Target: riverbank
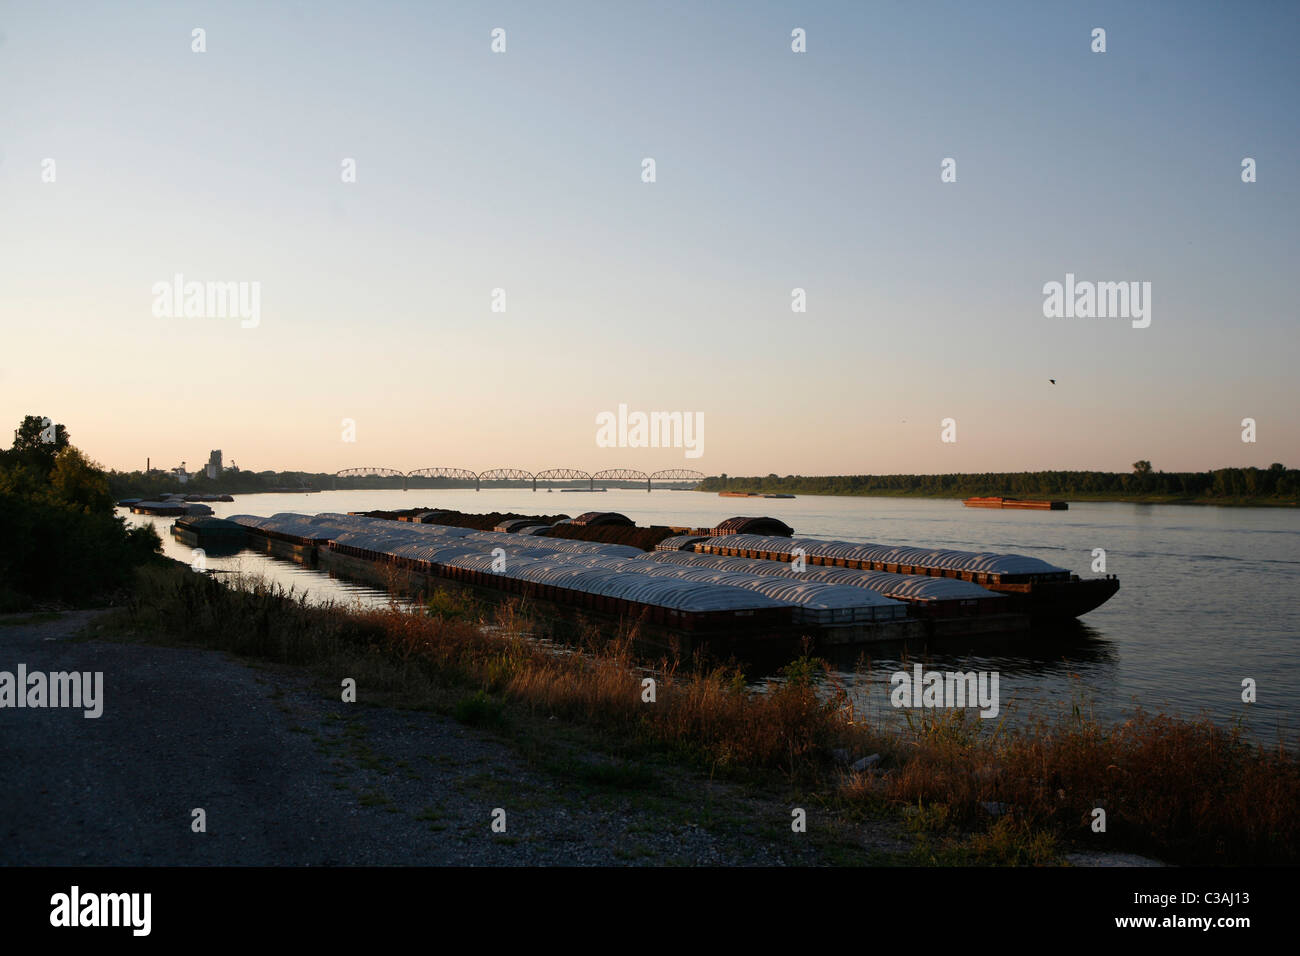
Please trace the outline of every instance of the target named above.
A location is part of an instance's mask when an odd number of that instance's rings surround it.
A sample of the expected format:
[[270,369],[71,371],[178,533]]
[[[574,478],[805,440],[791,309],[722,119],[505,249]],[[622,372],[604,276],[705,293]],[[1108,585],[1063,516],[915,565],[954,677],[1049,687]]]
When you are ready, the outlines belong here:
[[[1043,494],[1057,500],[1084,502],[1213,506],[1234,507],[1271,507],[1294,508],[1300,505],[1300,501],[1289,499],[1248,497],[1232,498],[1214,498],[1167,495],[1121,495],[1109,494],[1052,492]],[[904,491],[820,491],[798,490],[796,495],[809,497],[885,498],[944,500],[962,501],[977,494],[971,493]],[[771,492],[749,491],[760,498],[766,494],[770,496]],[[718,496],[718,492],[699,488],[704,493]],[[1019,494],[1032,500],[1035,496],[1028,492]]]
[[[124,632],[107,611],[76,611],[0,618],[0,653],[43,671],[102,671],[106,687],[104,715],[89,723],[78,713],[14,712],[23,729],[11,742],[12,773],[0,800],[0,865],[111,866],[589,865],[620,866],[920,865],[942,862],[1016,862],[972,851],[937,859],[923,829],[906,817],[820,803],[817,795],[788,780],[747,779],[664,755],[630,752],[616,739],[506,702],[498,711],[458,692],[440,695],[367,685],[354,705],[342,702],[332,679],[313,669],[239,658],[165,637]],[[1032,861],[1087,866],[1160,865],[1146,857],[1086,850]],[[808,830],[797,834],[789,825],[792,807],[807,808]],[[505,831],[494,833],[490,823],[496,810],[505,810]],[[204,809],[205,832],[190,828],[195,808]]]
[[[91,636],[213,647],[268,664],[304,668],[315,676],[322,699],[336,700],[343,676],[357,679],[358,700],[440,715],[497,736],[554,769],[559,790],[594,779],[654,803],[665,794],[710,794],[707,804],[673,802],[668,811],[677,826],[701,825],[703,807],[785,841],[794,807],[807,810],[808,830],[793,847],[817,844],[821,862],[994,863],[1057,863],[1086,854],[1136,853],[1186,863],[1294,862],[1300,778],[1293,753],[1260,750],[1238,735],[1209,724],[1138,714],[1121,726],[1103,726],[1081,714],[1016,731],[955,712],[920,712],[906,729],[889,731],[855,722],[842,697],[818,692],[827,674],[816,661],[797,661],[756,693],[729,667],[690,668],[687,662],[658,661],[654,702],[645,701],[642,664],[628,656],[626,636],[590,634],[586,654],[564,653],[527,638],[535,627],[517,604],[485,622],[482,608],[439,594],[430,617],[389,610],[363,612],[311,607],[268,589],[231,590],[180,566],[145,573],[133,605],[101,621]],[[716,783],[768,809],[754,816],[717,801]],[[1095,834],[1090,825],[1096,807],[1107,810],[1107,831]],[[545,755],[564,742],[576,748],[558,762]]]
[[1202,472],[1169,472],[1153,470],[1149,461],[1138,461],[1132,472],[1060,471],[981,473],[790,476],[723,476],[705,478],[698,487],[702,492],[725,492],[789,493],[799,495],[959,498],[996,496],[1036,499],[1177,504],[1214,504],[1232,506],[1295,506],[1300,503],[1300,471],[1275,462],[1267,467],[1231,467]]

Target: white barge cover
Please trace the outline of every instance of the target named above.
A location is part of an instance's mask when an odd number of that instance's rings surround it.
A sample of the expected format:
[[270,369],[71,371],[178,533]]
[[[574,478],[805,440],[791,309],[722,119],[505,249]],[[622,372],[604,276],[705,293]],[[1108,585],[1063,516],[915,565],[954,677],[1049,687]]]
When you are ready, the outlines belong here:
[[806,566],[804,571],[796,571],[789,562],[715,555],[685,551],[665,551],[645,554],[638,560],[687,566],[700,566],[843,585],[869,589],[889,597],[917,601],[941,601],[983,599],[1007,600],[1005,596],[974,583],[954,578],[924,576],[836,567]]
[[791,538],[751,535],[716,536],[697,544],[699,548],[717,547],[771,552],[793,556],[795,549],[802,549],[804,555],[979,573],[1006,575],[1061,575],[1069,572],[1039,559],[1020,555],[938,549],[913,548],[798,537]]
[[865,588],[810,581],[798,581],[776,576],[705,567],[693,567],[645,560],[641,558],[623,559],[593,557],[580,560],[588,564],[622,573],[645,574],[751,590],[798,607],[798,618],[804,622],[822,624],[843,624],[900,619],[907,615],[906,604]]

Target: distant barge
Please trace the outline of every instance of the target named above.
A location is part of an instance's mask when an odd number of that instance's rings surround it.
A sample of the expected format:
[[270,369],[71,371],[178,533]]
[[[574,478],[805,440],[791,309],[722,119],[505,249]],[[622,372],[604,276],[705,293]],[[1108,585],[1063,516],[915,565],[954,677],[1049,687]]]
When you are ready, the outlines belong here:
[[792,499],[796,497],[794,494],[776,493],[736,492],[724,491],[717,494],[721,497],[756,498],[779,499]]
[[139,501],[127,506],[135,514],[157,516],[210,515],[213,511],[209,507],[200,503],[188,503],[182,499],[169,499],[158,501]]
[[1030,500],[1002,497],[972,497],[964,500],[963,504],[967,507],[1010,509],[1047,510],[1068,510],[1068,503],[1064,501]]

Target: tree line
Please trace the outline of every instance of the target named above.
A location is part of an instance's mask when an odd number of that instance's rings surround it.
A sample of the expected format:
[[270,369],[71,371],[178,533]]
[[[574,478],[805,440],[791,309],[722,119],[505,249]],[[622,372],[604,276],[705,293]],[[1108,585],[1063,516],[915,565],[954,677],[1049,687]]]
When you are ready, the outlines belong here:
[[1300,471],[1276,462],[1268,467],[1225,468],[1202,472],[1155,472],[1148,461],[1139,461],[1132,472],[1068,471],[918,475],[759,476],[743,477],[723,475],[705,479],[700,486],[701,491],[741,491],[835,495],[909,495],[939,497],[978,496],[1135,499],[1148,498],[1200,501],[1254,500],[1293,505],[1300,499]]

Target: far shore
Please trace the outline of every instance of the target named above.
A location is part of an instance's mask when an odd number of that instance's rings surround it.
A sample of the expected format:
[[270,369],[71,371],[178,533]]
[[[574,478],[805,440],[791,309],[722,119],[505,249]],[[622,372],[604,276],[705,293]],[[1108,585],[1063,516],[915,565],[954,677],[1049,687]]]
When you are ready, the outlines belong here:
[[[1026,496],[1023,500],[1062,500],[1067,502],[1152,504],[1173,505],[1238,507],[1274,507],[1295,508],[1298,503],[1294,500],[1271,498],[1204,498],[1150,495],[1119,496],[1115,495],[1083,495],[1074,494],[1066,496],[1048,496],[1036,495]],[[881,491],[859,492],[796,492],[788,492],[796,497],[900,498],[962,501],[975,495],[963,494],[946,494],[915,492],[889,492]],[[751,489],[727,489],[728,491],[749,492],[761,496],[765,492]],[[706,494],[719,495],[715,490],[694,489]],[[1021,497],[1016,495],[1005,495],[1005,497]]]

